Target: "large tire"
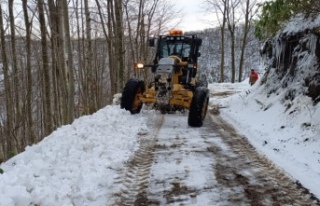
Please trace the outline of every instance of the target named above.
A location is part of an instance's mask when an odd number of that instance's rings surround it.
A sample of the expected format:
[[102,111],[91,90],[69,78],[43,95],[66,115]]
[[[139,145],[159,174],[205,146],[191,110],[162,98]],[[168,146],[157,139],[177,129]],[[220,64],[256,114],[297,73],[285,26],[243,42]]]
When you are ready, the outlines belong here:
[[135,114],[140,113],[143,103],[139,100],[139,96],[142,95],[145,90],[145,86],[144,81],[137,79],[129,79],[124,88],[122,94],[120,107],[121,106],[122,110],[123,108],[131,112],[131,114]]
[[194,127],[201,127],[203,124],[204,119],[206,115],[209,101],[209,92],[207,88],[203,87],[197,87],[195,90],[189,110],[188,122],[189,126]]

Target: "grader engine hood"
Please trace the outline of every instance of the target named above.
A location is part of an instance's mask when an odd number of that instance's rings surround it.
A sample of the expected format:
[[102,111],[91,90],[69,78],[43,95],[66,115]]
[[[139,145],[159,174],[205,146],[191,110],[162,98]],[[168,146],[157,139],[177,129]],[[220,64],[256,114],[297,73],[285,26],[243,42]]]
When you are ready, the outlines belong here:
[[170,94],[173,87],[173,83],[172,80],[174,73],[175,69],[175,65],[179,64],[178,63],[178,60],[173,58],[167,57],[160,59],[159,63],[155,71],[155,89],[157,92],[156,94],[157,102],[164,105],[169,103]]
[[156,69],[155,73],[172,73],[174,68],[174,65],[177,64],[177,60],[174,59],[169,57],[164,58],[160,59],[158,66]]

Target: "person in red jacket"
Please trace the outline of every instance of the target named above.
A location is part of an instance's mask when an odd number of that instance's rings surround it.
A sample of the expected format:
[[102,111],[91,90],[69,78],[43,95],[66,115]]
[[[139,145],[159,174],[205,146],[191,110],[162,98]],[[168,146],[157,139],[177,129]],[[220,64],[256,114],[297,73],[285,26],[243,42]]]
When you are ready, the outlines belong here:
[[250,75],[249,78],[249,83],[251,86],[258,80],[258,76],[257,71],[256,73],[254,69],[251,69]]

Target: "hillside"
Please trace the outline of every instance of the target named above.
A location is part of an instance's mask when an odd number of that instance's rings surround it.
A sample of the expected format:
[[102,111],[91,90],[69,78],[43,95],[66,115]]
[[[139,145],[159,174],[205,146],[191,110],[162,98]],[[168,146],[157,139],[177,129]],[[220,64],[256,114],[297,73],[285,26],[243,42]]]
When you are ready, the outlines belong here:
[[319,59],[320,55],[319,45],[320,25],[320,16],[305,18],[301,15],[292,19],[273,40],[268,40],[260,50],[266,64],[266,76],[264,81],[266,84],[266,91],[268,96],[273,94],[277,95],[281,94],[280,100],[288,109],[298,102],[294,102],[297,96],[304,95],[311,97],[315,105],[320,101],[320,63]]

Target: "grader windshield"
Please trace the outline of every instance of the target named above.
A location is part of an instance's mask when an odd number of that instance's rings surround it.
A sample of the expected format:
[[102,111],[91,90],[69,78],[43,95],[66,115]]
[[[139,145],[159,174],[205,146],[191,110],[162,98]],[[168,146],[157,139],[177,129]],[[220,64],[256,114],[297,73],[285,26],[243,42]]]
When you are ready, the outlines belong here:
[[169,37],[162,39],[162,41],[160,43],[160,50],[159,57],[162,58],[174,55],[177,56],[178,56],[183,59],[187,59],[190,55],[191,41],[189,40],[187,40],[182,37]]
[[[157,53],[155,57],[155,61],[153,62],[157,63],[160,59],[172,56],[178,56],[183,61],[189,62],[192,63],[197,63],[197,59],[200,55],[199,50],[200,45],[201,47],[202,40],[198,38],[197,37],[196,35],[192,35],[186,36],[182,34],[182,31],[178,30],[173,30],[168,34],[170,35],[163,35],[159,36],[157,46]],[[154,45],[154,40],[153,38],[152,45]]]

